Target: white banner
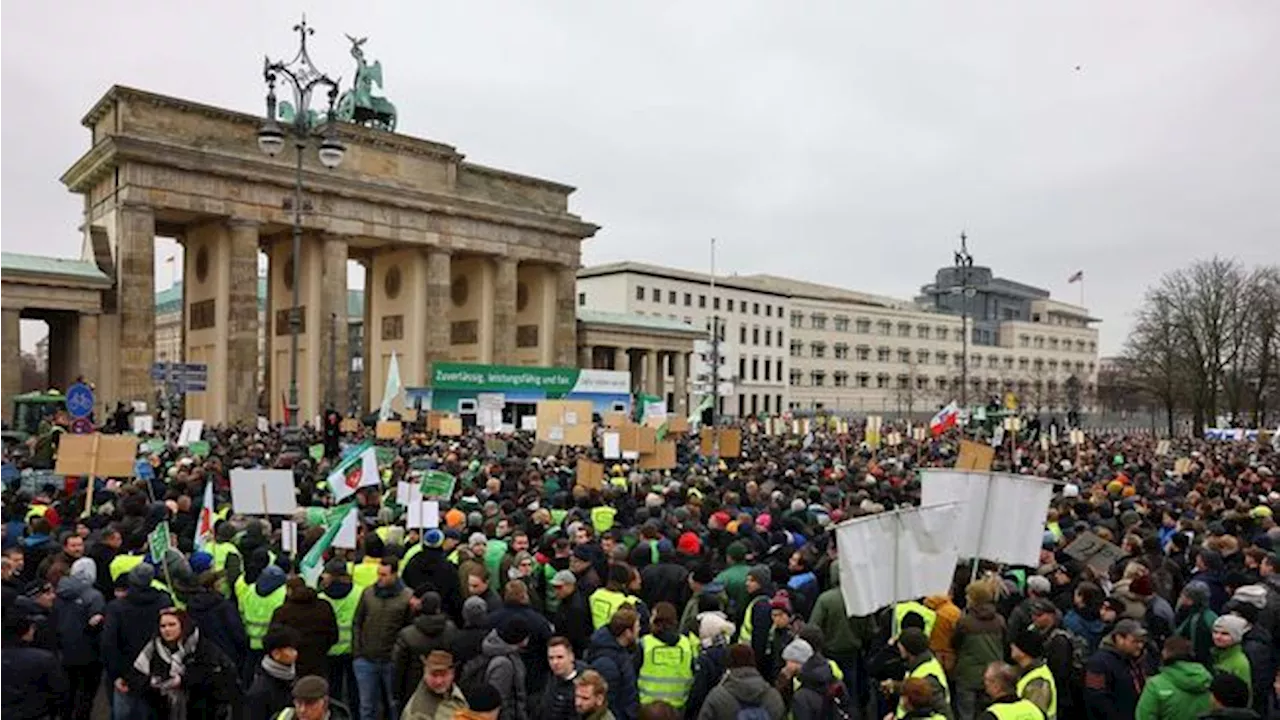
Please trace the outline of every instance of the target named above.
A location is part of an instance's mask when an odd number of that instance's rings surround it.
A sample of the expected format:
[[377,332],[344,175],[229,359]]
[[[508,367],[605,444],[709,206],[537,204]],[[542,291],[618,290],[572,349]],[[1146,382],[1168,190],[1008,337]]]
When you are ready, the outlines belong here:
[[957,501],[965,504],[965,508],[958,532],[959,552],[962,557],[977,557],[985,560],[1016,565],[1037,566],[1044,533],[1046,513],[1055,487],[1047,480],[1017,475],[944,469],[927,469],[922,471],[922,506]]
[[963,508],[958,502],[873,515],[848,521],[837,526],[836,533],[839,554],[840,588],[849,615],[868,615],[893,603],[946,592],[951,584],[958,558],[957,533]]

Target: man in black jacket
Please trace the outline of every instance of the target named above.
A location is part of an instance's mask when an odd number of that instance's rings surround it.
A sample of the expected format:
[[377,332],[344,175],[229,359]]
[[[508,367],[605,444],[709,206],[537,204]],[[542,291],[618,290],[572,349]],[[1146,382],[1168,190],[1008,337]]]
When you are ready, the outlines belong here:
[[552,620],[555,631],[568,639],[575,654],[584,654],[589,645],[592,630],[590,610],[585,597],[577,590],[577,577],[570,570],[561,570],[554,575],[550,582],[553,591],[560,601]]
[[1138,622],[1131,619],[1123,619],[1117,623],[1115,629],[1104,638],[1099,648],[1086,664],[1084,696],[1088,720],[1122,720],[1133,717],[1145,682],[1145,676],[1140,663],[1147,637],[1147,630]]
[[23,613],[7,613],[3,620],[3,634],[0,639],[0,714],[5,718],[50,718],[58,716],[64,708],[69,690],[67,678],[53,653],[30,645],[34,635],[34,625]]
[[246,696],[247,720],[271,720],[282,710],[292,705],[292,689],[296,675],[296,663],[300,641],[297,631],[285,626],[276,626],[264,636],[263,645],[265,653]]
[[539,720],[574,720],[578,717],[574,705],[575,681],[587,667],[585,663],[576,659],[576,655],[569,639],[563,636],[555,636],[547,644],[547,657],[551,676],[542,697],[537,715]]
[[99,538],[88,549],[86,556],[93,559],[97,568],[97,573],[94,587],[106,598],[112,597],[113,591],[112,577],[110,573],[110,564],[119,552],[122,542],[122,536],[118,528],[113,525],[103,529]]

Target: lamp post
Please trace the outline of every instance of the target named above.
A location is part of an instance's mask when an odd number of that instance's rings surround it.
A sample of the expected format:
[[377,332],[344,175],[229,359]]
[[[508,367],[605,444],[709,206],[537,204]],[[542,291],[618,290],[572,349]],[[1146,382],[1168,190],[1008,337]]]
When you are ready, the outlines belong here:
[[968,365],[969,360],[968,351],[969,330],[968,325],[968,304],[970,295],[972,291],[969,284],[970,278],[970,271],[973,265],[973,259],[967,248],[967,235],[963,231],[960,235],[960,250],[954,253],[954,264],[960,275],[961,285],[959,289],[962,297],[961,309],[962,319],[962,368],[961,407],[967,409]]
[[[318,146],[318,158],[327,169],[335,169],[342,161],[346,149],[335,135],[335,108],[340,84],[317,69],[307,53],[307,38],[315,32],[306,23],[305,16],[292,29],[299,34],[300,47],[296,56],[288,63],[264,59],[264,79],[268,88],[266,99],[266,118],[258,133],[258,146],[266,155],[274,157],[285,147],[286,131],[290,134],[296,152],[292,236],[292,302],[289,318],[290,344],[290,376],[285,421],[287,426],[300,426],[297,379],[298,375],[298,337],[301,327],[300,301],[302,184],[303,154],[313,136],[323,129],[322,138]],[[328,105],[322,129],[315,113],[309,108],[314,95],[320,89],[327,89]],[[277,108],[276,87],[277,81],[293,94],[293,105],[283,102]],[[277,120],[278,113],[283,126]]]

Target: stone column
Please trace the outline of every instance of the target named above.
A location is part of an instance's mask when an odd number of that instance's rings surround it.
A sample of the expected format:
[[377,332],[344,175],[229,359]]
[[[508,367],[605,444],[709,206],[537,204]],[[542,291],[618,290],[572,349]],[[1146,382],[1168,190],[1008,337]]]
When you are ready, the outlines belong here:
[[21,391],[20,311],[15,308],[5,307],[2,312],[2,328],[0,328],[0,356],[2,360],[2,393],[3,417],[6,422],[12,422],[13,400]]
[[578,350],[578,364],[581,369],[592,369],[594,364],[593,349],[590,345],[582,345]]
[[361,375],[362,389],[362,404],[361,412],[366,413],[376,406],[380,401],[380,395],[375,397],[374,392],[381,393],[381,388],[375,389],[371,381],[374,341],[373,303],[369,295],[370,290],[374,285],[374,276],[372,255],[368,255],[364,261],[365,281],[365,289],[362,324],[362,371]]
[[155,223],[154,210],[145,206],[122,204],[116,209],[117,223],[116,243],[118,262],[117,285],[119,289],[119,374],[118,397],[105,400],[119,400],[127,403],[134,400],[149,401],[153,394],[153,382],[150,375],[155,353],[155,316],[154,255]]
[[504,256],[495,259],[496,272],[493,289],[493,329],[492,360],[494,364],[513,364],[515,360],[517,316],[516,304],[518,259]]
[[450,358],[451,336],[451,323],[450,319],[452,259],[451,253],[447,249],[432,247],[427,249],[426,278],[426,311],[424,379],[426,384],[431,385],[435,363],[446,361]]
[[[566,266],[555,267],[555,328],[549,328],[554,334],[554,364],[561,367],[572,366],[577,352],[576,289],[576,269]],[[590,367],[590,359],[583,367]]]
[[241,423],[253,427],[256,421],[258,406],[258,330],[257,261],[259,236],[258,223],[233,219],[228,225],[228,274],[229,282],[226,293],[227,342],[226,359],[226,421],[235,424]]
[[[76,375],[81,376],[92,382],[98,381],[95,375],[99,366],[99,316],[95,314],[80,314],[77,322],[76,337],[77,357],[72,359],[77,363]],[[149,410],[153,409],[153,396],[146,399]]]
[[682,416],[687,416],[689,410],[688,405],[688,385],[687,381],[689,360],[688,354],[682,351],[673,355],[673,366],[675,407],[673,411]]
[[645,351],[644,381],[645,393],[659,397],[663,397],[663,384],[661,374],[659,367],[659,353],[655,350],[651,349]]
[[[348,244],[345,238],[326,234],[322,239],[322,272],[320,320],[319,333],[312,336],[320,338],[320,347],[316,350],[320,359],[320,375],[317,379],[320,401],[318,412],[322,412],[331,404],[337,408],[345,407],[348,395],[347,386],[349,367],[347,305],[347,276]],[[365,333],[371,329],[366,326]],[[366,286],[366,304],[368,299]]]

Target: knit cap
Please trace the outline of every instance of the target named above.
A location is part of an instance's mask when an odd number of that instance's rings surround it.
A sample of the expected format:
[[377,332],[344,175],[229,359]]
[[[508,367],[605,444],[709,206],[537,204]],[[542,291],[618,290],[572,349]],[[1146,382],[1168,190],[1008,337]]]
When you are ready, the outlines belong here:
[[153,567],[146,563],[141,563],[128,572],[128,581],[129,587],[139,589],[149,587],[155,576],[155,572]]
[[797,637],[789,643],[782,651],[782,659],[785,661],[794,661],[804,665],[813,655],[814,651],[811,645],[806,641]]
[[1234,644],[1238,644],[1242,641],[1243,635],[1249,630],[1249,624],[1244,618],[1234,615],[1222,615],[1213,623],[1213,631],[1228,634],[1232,639]]

